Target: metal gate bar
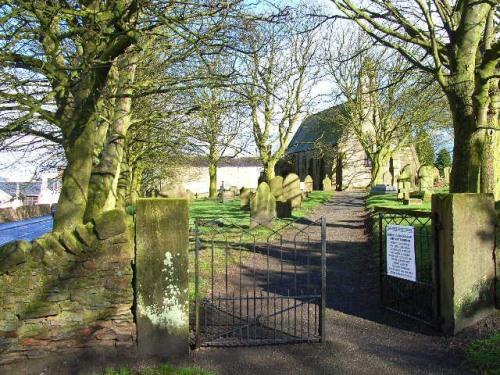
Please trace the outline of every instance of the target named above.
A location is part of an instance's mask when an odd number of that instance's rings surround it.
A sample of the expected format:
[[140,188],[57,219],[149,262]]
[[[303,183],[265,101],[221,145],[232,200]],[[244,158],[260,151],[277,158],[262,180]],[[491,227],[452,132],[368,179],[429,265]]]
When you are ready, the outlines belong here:
[[[439,329],[440,323],[439,298],[439,265],[437,253],[438,245],[438,237],[435,232],[438,228],[437,219],[430,212],[412,211],[403,211],[378,209],[380,276],[381,301],[384,308],[409,318],[420,321]],[[415,233],[415,250],[416,282],[387,275],[386,248],[386,227],[391,224],[413,226]]]
[[259,225],[249,230],[234,224],[227,224],[216,221],[196,221],[194,230],[195,264],[193,328],[196,346],[239,346],[280,344],[302,342],[321,342],[325,341],[326,277],[326,219],[305,222],[300,218],[300,227],[296,228],[298,221],[292,222],[277,230]]

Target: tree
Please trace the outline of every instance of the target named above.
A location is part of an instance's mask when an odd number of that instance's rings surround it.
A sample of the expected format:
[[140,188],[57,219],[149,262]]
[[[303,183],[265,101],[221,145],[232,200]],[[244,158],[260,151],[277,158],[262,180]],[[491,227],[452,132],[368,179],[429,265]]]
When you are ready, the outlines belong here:
[[429,132],[425,131],[417,131],[414,141],[415,146],[419,161],[421,165],[433,165],[434,163],[435,153],[434,146],[431,139]]
[[500,139],[498,124],[500,95],[499,84],[499,66],[500,46],[498,28],[498,2],[489,0],[459,0],[451,1],[443,0],[381,1],[377,0],[366,2],[351,0],[332,0],[347,19],[353,20],[368,34],[379,43],[397,51],[416,68],[433,75],[446,95],[453,116],[454,136],[453,164],[450,188],[450,192],[488,192],[500,197]]
[[[246,128],[247,124],[241,103],[234,91],[224,87],[224,81],[217,83],[208,82],[205,87],[195,88],[186,97],[196,109],[192,114],[192,124],[189,131],[189,148],[192,152],[204,155],[208,162],[209,180],[209,198],[215,198],[217,194],[217,170],[219,162],[222,158],[233,158],[239,155],[246,147],[248,143]],[[234,69],[230,56],[217,56],[213,58],[203,58],[200,64],[200,68],[207,76],[214,77],[230,76]]]
[[[371,162],[371,185],[383,184],[384,166],[387,166],[392,155],[402,147],[410,144],[415,132],[428,132],[445,120],[447,111],[443,106],[440,89],[429,81],[429,75],[414,72],[405,60],[387,48],[373,46],[373,43],[358,31],[348,28],[338,32],[338,38],[331,38],[325,55],[324,62],[327,72],[333,79],[338,90],[337,94],[342,102],[335,113],[336,126],[344,127],[345,143],[351,144],[351,135],[357,138]],[[433,155],[429,162],[433,163]]]
[[449,167],[451,167],[452,163],[451,157],[449,152],[447,149],[443,148],[441,149],[440,149],[436,157],[435,163],[434,163],[437,168],[439,169],[441,176],[444,176],[444,168]]
[[283,157],[292,137],[294,131],[299,123],[305,116],[314,97],[311,92],[312,86],[317,77],[317,70],[314,64],[317,47],[314,33],[307,31],[307,25],[300,25],[299,16],[282,21],[252,24],[247,31],[247,36],[244,41],[249,51],[243,58],[244,81],[239,91],[250,111],[251,115],[252,131],[259,155],[264,167],[264,175],[267,182],[274,177],[276,163]]
[[141,82],[133,88],[136,54],[133,47],[145,48],[150,37],[163,41],[164,53],[170,63],[180,65],[188,56],[210,44],[220,50],[224,45],[229,15],[239,0],[217,4],[201,0],[187,4],[182,1],[141,1],[135,0],[97,1],[25,1],[17,0],[1,6],[2,20],[0,31],[2,46],[0,53],[0,112],[5,120],[1,125],[0,134],[3,140],[24,136],[43,138],[61,146],[64,151],[66,162],[62,190],[55,219],[55,230],[62,230],[83,222],[112,205],[107,203],[116,188],[127,129],[129,125],[129,113],[134,97],[161,93],[167,85],[170,91],[182,89],[190,80],[177,79],[172,85],[172,80]]

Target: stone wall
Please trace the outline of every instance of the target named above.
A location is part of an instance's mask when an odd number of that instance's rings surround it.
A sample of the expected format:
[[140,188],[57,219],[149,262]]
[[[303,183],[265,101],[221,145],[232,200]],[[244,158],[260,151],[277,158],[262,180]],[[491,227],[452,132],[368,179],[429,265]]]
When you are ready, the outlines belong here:
[[21,206],[17,208],[0,208],[0,223],[9,222],[27,219],[51,214],[51,204],[40,204],[42,205]]
[[133,298],[133,273],[132,264],[134,260],[133,229],[130,219],[122,211],[114,210],[105,213],[89,225],[76,227],[75,232],[49,233],[31,243],[20,241],[0,247],[0,352],[0,364],[5,364],[28,358],[42,357],[52,352],[76,352],[85,348],[111,347],[130,348],[135,346],[136,329],[132,312]]

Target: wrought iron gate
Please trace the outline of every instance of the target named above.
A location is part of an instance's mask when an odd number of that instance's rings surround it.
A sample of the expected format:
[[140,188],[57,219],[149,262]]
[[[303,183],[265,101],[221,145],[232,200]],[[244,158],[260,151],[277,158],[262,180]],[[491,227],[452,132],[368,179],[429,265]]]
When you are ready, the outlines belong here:
[[[437,218],[430,212],[414,211],[401,211],[389,209],[378,209],[378,216],[381,296],[382,304],[385,308],[410,318],[418,320],[439,329],[441,321],[439,307],[439,258],[437,252],[438,247],[436,231],[438,230]],[[414,228],[414,249],[416,280],[408,280],[390,275],[388,271],[387,258],[387,229],[390,225],[400,225]]]
[[194,248],[194,287],[191,304],[191,330],[195,346],[243,346],[308,342],[319,342],[325,339],[324,327],[326,284],[326,223],[324,219],[313,222],[300,219],[275,230],[261,225],[251,228],[215,221],[197,221],[193,232]]

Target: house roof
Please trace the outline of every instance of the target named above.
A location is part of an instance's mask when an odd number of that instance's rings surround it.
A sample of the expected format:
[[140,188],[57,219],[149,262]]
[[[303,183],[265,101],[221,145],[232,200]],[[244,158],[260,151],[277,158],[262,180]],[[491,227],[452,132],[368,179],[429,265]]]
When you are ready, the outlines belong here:
[[41,181],[27,182],[10,182],[0,181],[0,190],[1,190],[13,197],[16,197],[17,185],[19,185],[19,191],[21,195],[26,196],[39,196],[41,191],[41,185],[42,185]]
[[302,122],[291,141],[286,152],[288,154],[308,151],[314,148],[315,143],[321,139],[325,144],[334,145],[338,143],[342,134],[342,129],[335,119],[342,107],[342,105],[338,105],[309,116]]

